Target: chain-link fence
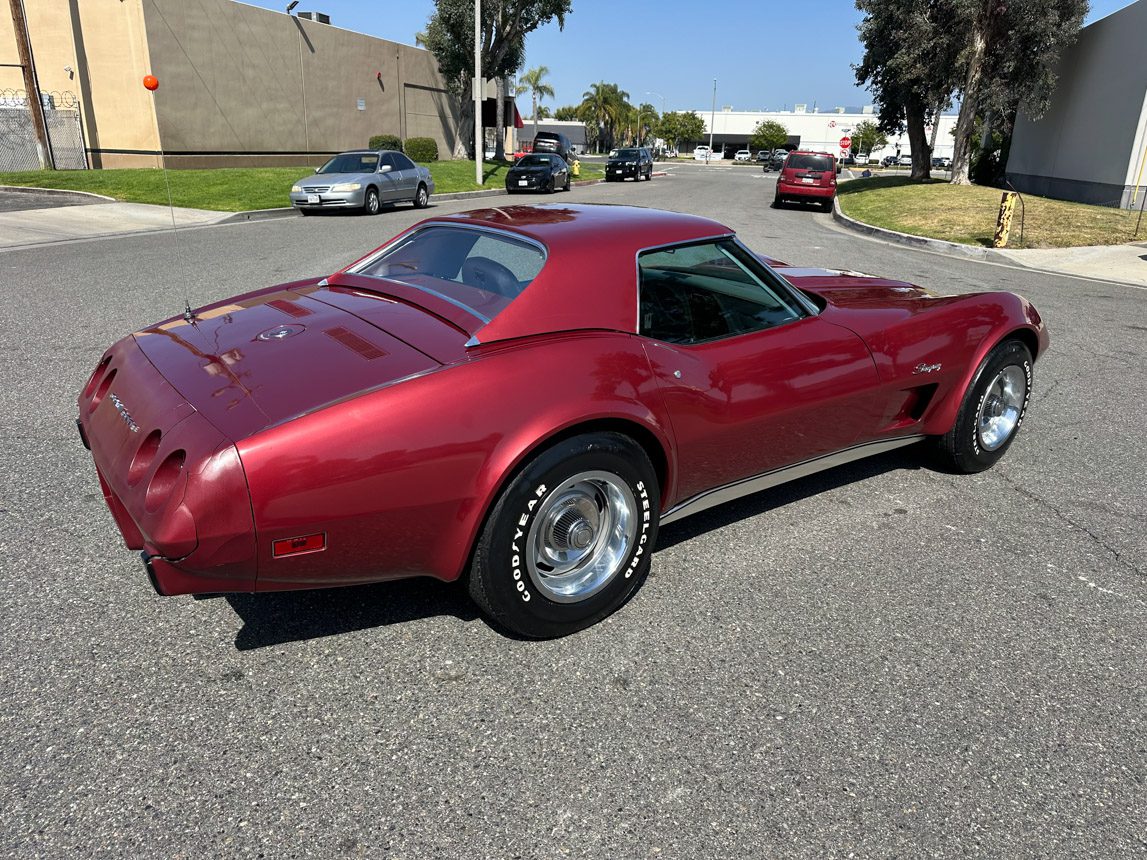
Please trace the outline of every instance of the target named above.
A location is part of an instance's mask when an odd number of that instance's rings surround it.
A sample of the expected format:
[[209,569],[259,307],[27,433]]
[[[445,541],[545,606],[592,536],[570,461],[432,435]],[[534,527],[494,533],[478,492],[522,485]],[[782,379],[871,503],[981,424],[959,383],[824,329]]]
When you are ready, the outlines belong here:
[[[24,90],[0,89],[0,172],[34,170],[42,167],[38,152],[37,141],[28,94]],[[74,92],[60,92],[40,93],[53,158],[57,169],[86,169],[87,163],[78,100]]]

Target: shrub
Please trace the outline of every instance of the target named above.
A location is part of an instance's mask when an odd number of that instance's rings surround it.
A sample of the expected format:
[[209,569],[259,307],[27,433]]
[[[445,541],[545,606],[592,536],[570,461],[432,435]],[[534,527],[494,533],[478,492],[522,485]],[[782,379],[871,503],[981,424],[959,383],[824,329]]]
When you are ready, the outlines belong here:
[[412,137],[405,140],[405,153],[415,162],[433,162],[438,160],[438,150],[436,141],[432,138],[422,137]]
[[369,148],[373,150],[385,149],[390,150],[403,151],[402,141],[398,136],[389,134],[373,135],[369,141]]

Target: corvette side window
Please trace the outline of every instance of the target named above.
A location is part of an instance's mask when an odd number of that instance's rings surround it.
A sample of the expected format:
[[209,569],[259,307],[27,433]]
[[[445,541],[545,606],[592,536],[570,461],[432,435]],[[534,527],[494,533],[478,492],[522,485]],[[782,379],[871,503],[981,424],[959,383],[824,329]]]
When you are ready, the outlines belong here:
[[639,257],[640,299],[639,330],[642,335],[667,342],[684,344],[695,343],[766,329],[800,318],[806,314],[794,301],[771,287],[765,280],[758,264],[733,241],[721,240],[646,252]]

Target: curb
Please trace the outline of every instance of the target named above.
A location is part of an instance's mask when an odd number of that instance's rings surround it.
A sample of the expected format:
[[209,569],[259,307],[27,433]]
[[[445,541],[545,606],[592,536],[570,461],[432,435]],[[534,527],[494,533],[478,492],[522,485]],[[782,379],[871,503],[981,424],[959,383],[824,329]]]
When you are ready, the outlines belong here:
[[[277,218],[292,217],[299,213],[292,207],[277,208],[245,211],[231,214],[219,221],[213,223],[223,224],[252,221],[272,220]],[[467,192],[457,192],[433,195],[430,201],[439,200],[445,201],[454,200],[475,199],[507,195],[506,189],[485,189]],[[586,186],[600,184],[602,179],[571,180],[571,186]],[[35,192],[43,189],[24,189]]]
[[1028,263],[991,249],[965,245],[880,228],[860,222],[843,214],[839,206],[839,198],[834,198],[833,219],[845,229],[877,239],[949,256],[959,257],[1052,275],[1142,289],[1139,285],[1113,279],[1075,273]]
[[877,227],[856,220],[844,214],[841,210],[838,198],[834,198],[832,218],[848,230],[910,247],[928,250],[949,255],[1016,265],[1017,261],[991,249],[961,244],[904,233]]
[[297,211],[292,207],[266,209],[245,211],[231,214],[214,223],[219,224],[226,224],[240,222],[269,220],[280,218],[297,216]]
[[25,193],[58,194],[76,195],[90,197],[109,202],[118,202],[116,198],[91,192],[65,189],[45,188],[26,186],[14,186],[0,185],[0,191],[9,192]]

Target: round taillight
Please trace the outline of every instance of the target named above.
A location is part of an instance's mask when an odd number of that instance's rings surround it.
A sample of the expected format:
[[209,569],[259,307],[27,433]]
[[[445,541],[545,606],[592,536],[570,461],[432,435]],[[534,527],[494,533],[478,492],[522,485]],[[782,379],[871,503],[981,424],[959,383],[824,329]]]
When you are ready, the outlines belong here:
[[133,458],[128,471],[128,484],[133,485],[139,481],[151,466],[158,450],[161,437],[160,430],[153,430],[142,442]]
[[184,466],[186,454],[183,450],[176,450],[168,455],[161,463],[150,480],[146,491],[145,502],[146,509],[150,512],[155,512],[165,503],[175,487]]
[[104,376],[97,386],[95,393],[92,397],[89,408],[89,412],[94,411],[108,392],[117,373],[117,369],[113,369]]
[[91,397],[94,391],[102,373],[104,372],[111,361],[111,356],[109,355],[104,357],[93,371],[84,389],[83,394],[85,398]]

